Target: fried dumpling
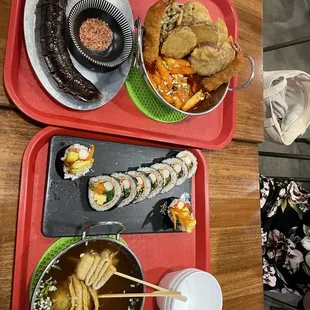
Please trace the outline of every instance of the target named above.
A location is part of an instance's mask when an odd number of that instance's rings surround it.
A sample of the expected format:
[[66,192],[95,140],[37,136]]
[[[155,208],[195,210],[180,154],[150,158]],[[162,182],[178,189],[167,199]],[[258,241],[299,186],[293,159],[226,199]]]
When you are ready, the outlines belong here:
[[183,7],[183,15],[181,23],[182,26],[188,26],[197,23],[203,22],[212,23],[211,17],[210,17],[208,9],[202,4],[200,2],[194,1],[190,1],[186,3],[185,3]]
[[162,54],[166,56],[166,57],[177,58],[182,58],[188,54],[194,49],[197,44],[197,40],[195,35],[191,30],[189,27],[185,26],[183,27],[178,27],[176,28],[170,33],[165,41],[162,46],[161,50]]

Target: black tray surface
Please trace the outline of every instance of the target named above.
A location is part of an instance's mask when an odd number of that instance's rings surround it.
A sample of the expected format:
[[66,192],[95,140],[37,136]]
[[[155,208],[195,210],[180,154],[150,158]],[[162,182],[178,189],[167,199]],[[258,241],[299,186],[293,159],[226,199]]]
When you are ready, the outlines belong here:
[[[149,166],[154,163],[160,162],[164,159],[176,154],[179,150],[103,141],[64,136],[54,136],[50,141],[46,191],[43,216],[42,233],[48,237],[81,236],[83,228],[89,224],[102,221],[115,221],[123,223],[126,227],[125,234],[144,233],[154,233],[173,232],[171,222],[163,219],[160,213],[160,207],[168,198],[179,197],[184,193],[191,193],[191,180],[186,181],[166,194],[160,194],[151,199],[147,199],[139,203],[103,212],[96,211],[91,208],[88,201],[88,181],[90,177],[104,174],[109,175],[116,172],[124,172],[144,166]],[[87,175],[74,181],[63,179],[62,167],[63,163],[60,159],[68,146],[75,143],[79,143],[88,146],[94,143],[95,149],[93,167]],[[117,228],[97,227],[89,232],[90,235],[113,233]]]

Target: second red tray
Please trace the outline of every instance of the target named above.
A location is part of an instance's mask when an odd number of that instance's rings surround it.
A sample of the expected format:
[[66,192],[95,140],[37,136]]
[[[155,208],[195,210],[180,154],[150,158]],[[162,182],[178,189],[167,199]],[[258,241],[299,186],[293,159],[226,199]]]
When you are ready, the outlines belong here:
[[[29,287],[31,276],[42,255],[56,239],[43,237],[41,230],[47,168],[49,140],[55,135],[63,135],[132,144],[171,148],[171,145],[159,143],[143,142],[137,140],[87,132],[51,127],[47,127],[39,132],[31,141],[25,151],[23,161],[18,216],[12,296],[12,310],[29,310]],[[197,225],[192,234],[175,234],[171,233],[155,234],[123,235],[124,239],[140,260],[147,282],[158,283],[165,274],[174,270],[178,270],[190,267],[195,267],[203,270],[210,271],[209,224],[208,183],[207,165],[202,152],[196,149],[190,149],[198,159],[198,168],[193,183],[192,203],[197,221]],[[150,298],[146,300],[145,310],[157,309],[156,303]]]
[[[229,92],[221,106],[209,114],[197,117],[189,117],[180,123],[172,124],[159,123],[150,119],[142,114],[131,101],[124,87],[114,99],[107,105],[97,110],[86,112],[76,111],[68,109],[49,96],[42,86],[31,67],[27,54],[23,38],[23,11],[25,0],[12,0],[4,73],[4,81],[8,94],[17,106],[30,117],[45,124],[119,135],[182,145],[193,147],[211,149],[221,149],[230,142],[235,131],[236,113],[236,92]],[[230,0],[200,0],[208,9],[213,20],[219,17],[224,19],[231,35],[236,39],[238,33],[237,16]],[[130,0],[133,12],[135,18],[139,16],[143,19],[149,7],[155,0],[140,1],[136,0]],[[231,86],[236,86],[236,77],[231,82]]]

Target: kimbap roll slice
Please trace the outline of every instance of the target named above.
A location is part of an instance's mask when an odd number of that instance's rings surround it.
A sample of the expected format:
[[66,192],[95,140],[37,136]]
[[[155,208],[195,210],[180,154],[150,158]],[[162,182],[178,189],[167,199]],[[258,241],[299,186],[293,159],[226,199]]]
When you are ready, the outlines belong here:
[[112,208],[117,205],[117,204],[121,198],[122,193],[121,186],[117,179],[110,176],[98,176],[90,178],[89,183],[88,194],[89,202],[92,208],[97,211],[106,211]]
[[189,202],[181,199],[173,199],[172,202],[169,200],[162,206],[161,213],[169,217],[173,224],[174,230],[179,231],[181,231],[191,233],[195,227],[196,225],[196,221],[193,216],[193,213],[192,208]]
[[133,177],[136,181],[137,191],[135,199],[133,202],[133,203],[137,203],[142,201],[146,199],[150,195],[151,191],[151,183],[149,178],[143,172],[137,171],[129,171],[128,174]]
[[165,163],[171,166],[175,171],[177,175],[177,185],[180,185],[184,183],[184,182],[188,177],[188,169],[186,165],[181,159],[177,158],[170,158],[162,161]]
[[121,208],[128,205],[133,202],[136,196],[137,190],[136,184],[134,179],[129,175],[124,173],[115,173],[111,175],[111,176],[117,179],[120,183],[122,192],[120,200],[117,206],[117,208]]
[[176,156],[176,157],[181,159],[185,163],[187,167],[189,172],[188,174],[188,178],[190,178],[196,173],[197,167],[198,166],[197,159],[191,152],[187,151],[180,151]]
[[158,163],[151,166],[151,167],[159,171],[161,174],[163,178],[163,187],[161,191],[161,193],[165,193],[171,190],[176,186],[177,180],[177,175],[173,168],[169,165],[164,163]]
[[74,180],[88,173],[94,162],[93,156],[94,154],[94,144],[89,147],[79,144],[73,144],[66,149],[64,155],[61,159],[63,162],[63,170],[65,179],[70,179]]
[[138,169],[138,171],[140,171],[144,173],[149,177],[151,184],[151,192],[148,198],[152,198],[156,196],[156,195],[160,193],[163,187],[163,178],[160,172],[157,170],[153,168],[149,167],[143,167]]

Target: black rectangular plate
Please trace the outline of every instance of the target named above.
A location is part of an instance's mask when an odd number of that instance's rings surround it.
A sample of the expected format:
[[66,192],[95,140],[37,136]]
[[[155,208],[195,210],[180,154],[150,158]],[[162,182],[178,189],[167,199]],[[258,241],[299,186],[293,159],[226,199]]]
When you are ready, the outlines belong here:
[[[184,193],[191,193],[191,180],[187,180],[181,185],[176,187],[166,194],[160,194],[151,199],[147,199],[139,203],[130,205],[119,209],[118,208],[104,212],[99,212],[92,209],[89,204],[87,194],[89,177],[104,174],[108,175],[117,172],[125,172],[129,170],[134,170],[142,166],[147,166],[159,162],[177,152],[178,150],[112,142],[103,141],[64,136],[53,136],[50,142],[48,170],[42,229],[44,236],[51,237],[81,236],[83,229],[86,225],[102,221],[115,221],[123,223],[126,227],[125,234],[142,233],[152,233],[173,232],[171,222],[163,219],[160,213],[160,207],[168,197],[179,197]],[[63,155],[65,149],[70,145],[76,143],[87,145],[94,144],[95,148],[93,167],[87,175],[74,181],[63,179],[62,166],[63,162],[60,159]],[[115,232],[115,228],[97,227],[88,233],[92,235]]]

